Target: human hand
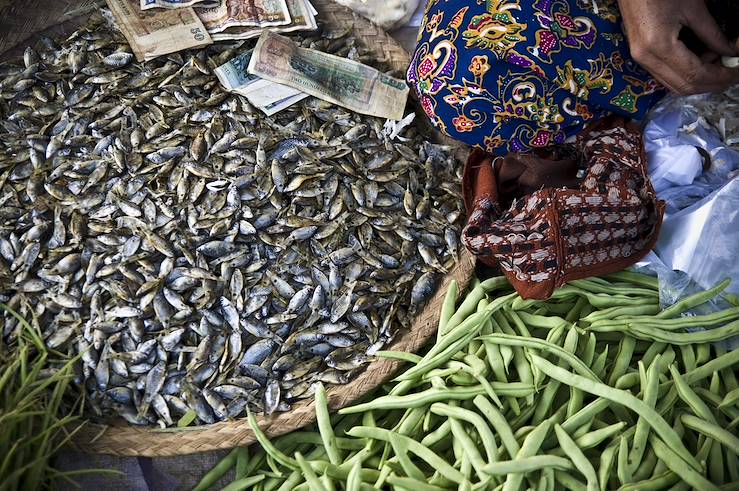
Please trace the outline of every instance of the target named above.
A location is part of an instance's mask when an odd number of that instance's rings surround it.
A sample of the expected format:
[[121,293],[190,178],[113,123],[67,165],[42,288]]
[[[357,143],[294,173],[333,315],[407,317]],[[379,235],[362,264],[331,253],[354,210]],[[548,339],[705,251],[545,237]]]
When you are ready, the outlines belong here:
[[[708,92],[720,92],[739,82],[739,70],[722,66],[720,56],[739,56],[739,41],[732,42],[727,39],[709,12],[704,0],[618,0],[619,5],[632,57],[657,80],[673,92],[684,95]],[[682,27],[688,27],[711,51],[701,57],[693,52],[678,38]]]

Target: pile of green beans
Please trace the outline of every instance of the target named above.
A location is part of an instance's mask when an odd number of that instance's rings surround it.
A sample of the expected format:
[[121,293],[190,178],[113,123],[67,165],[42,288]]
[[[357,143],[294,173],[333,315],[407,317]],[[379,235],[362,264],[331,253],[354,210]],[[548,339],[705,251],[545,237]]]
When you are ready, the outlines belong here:
[[321,491],[387,489],[421,491],[460,490],[636,490],[739,489],[739,381],[739,350],[726,352],[718,342],[739,334],[739,307],[712,314],[692,317],[680,314],[721,294],[728,281],[661,310],[657,280],[627,271],[604,277],[575,281],[557,290],[549,301],[522,300],[502,276],[476,283],[457,307],[457,284],[451,284],[441,311],[438,336],[422,355],[381,351],[378,356],[404,360],[407,368],[392,381],[357,404],[330,415],[325,390],[318,382],[315,397],[316,425],[269,441],[259,428],[253,415],[249,416],[259,444],[235,450],[205,477],[196,490],[206,490],[235,467],[235,479],[226,489]]

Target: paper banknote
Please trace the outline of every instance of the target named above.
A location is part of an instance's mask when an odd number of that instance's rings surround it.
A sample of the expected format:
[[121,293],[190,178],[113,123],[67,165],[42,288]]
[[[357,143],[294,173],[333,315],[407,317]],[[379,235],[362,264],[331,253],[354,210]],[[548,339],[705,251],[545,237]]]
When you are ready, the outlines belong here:
[[248,50],[216,68],[215,73],[222,85],[228,90],[246,96],[250,103],[270,115],[275,113],[308,96],[297,89],[263,79],[248,73],[247,69],[253,50]]
[[335,103],[359,113],[397,120],[402,120],[409,90],[403,81],[388,76],[370,67],[354,61],[317,51],[299,47],[288,38],[272,32],[266,31],[261,35],[252,55],[247,72],[268,80],[289,86],[324,100]]
[[252,105],[253,105],[269,116],[277,113],[310,96],[304,93],[299,93],[299,94],[277,101],[264,105],[260,105],[259,100],[256,96],[251,97],[247,97]]
[[259,27],[278,26],[290,24],[291,20],[289,11],[285,0],[224,0],[220,5],[210,8],[197,8],[196,11],[209,33],[218,33],[230,27],[240,26]]
[[149,60],[170,53],[211,44],[212,40],[200,20],[191,7],[170,10],[160,9],[141,11],[138,0],[106,0],[107,4],[115,18],[117,25],[129,42],[137,60],[142,61]]
[[[282,26],[277,26],[269,29],[275,32],[291,32],[317,29],[317,24],[315,18],[316,13],[315,9],[308,0],[286,0],[287,5],[291,20],[290,24]],[[254,38],[260,36],[264,29],[257,27],[236,26],[227,28],[223,31],[210,34],[214,41],[245,39]]]
[[156,8],[163,8],[172,9],[188,7],[195,5],[203,7],[214,7],[220,4],[221,0],[140,0],[140,8],[144,10]]

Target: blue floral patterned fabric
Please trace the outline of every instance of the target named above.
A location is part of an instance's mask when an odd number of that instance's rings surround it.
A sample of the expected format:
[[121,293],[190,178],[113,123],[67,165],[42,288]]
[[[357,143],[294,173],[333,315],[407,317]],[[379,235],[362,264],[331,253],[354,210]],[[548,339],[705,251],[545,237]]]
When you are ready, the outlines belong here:
[[616,0],[430,0],[415,52],[407,74],[408,83],[416,93],[426,114],[437,128],[451,137],[494,154],[528,150],[562,142],[593,120],[612,112],[639,119],[663,94],[663,89],[630,57],[621,27]]

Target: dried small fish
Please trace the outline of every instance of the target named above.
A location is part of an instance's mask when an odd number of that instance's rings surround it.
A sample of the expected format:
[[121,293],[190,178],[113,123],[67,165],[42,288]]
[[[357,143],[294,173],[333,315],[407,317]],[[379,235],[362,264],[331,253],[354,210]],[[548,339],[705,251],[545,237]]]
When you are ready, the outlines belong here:
[[[450,148],[426,142],[416,130],[399,130],[401,139],[388,140],[381,121],[309,97],[270,117],[257,113],[239,95],[224,91],[205,60],[231,57],[255,43],[218,44],[137,64],[123,36],[95,14],[89,24],[41,53],[29,48],[22,57],[8,62],[0,88],[0,273],[7,288],[4,297],[20,314],[45,326],[43,337],[48,347],[80,358],[80,377],[91,411],[102,417],[120,416],[133,424],[172,425],[175,417],[194,410],[201,425],[242,416],[248,409],[269,413],[289,409],[289,403],[312,395],[317,381],[345,384],[431,296],[440,275],[453,265],[459,250],[459,220],[463,213],[459,182],[462,175]],[[18,337],[20,324],[2,312],[4,340]],[[353,39],[339,36],[330,43],[336,50],[345,44],[365,57]],[[313,48],[319,34],[295,40]]]

